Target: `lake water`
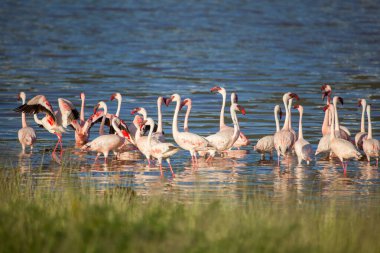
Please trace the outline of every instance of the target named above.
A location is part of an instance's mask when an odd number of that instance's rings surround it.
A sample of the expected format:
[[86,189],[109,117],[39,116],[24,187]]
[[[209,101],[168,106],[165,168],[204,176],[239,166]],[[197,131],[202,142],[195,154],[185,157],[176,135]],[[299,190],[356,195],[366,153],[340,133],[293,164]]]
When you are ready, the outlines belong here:
[[[1,132],[0,139],[0,158],[3,166],[21,170],[39,186],[53,189],[62,172],[61,166],[50,160],[50,153],[56,141],[56,137],[37,127],[30,115],[27,122],[37,130],[38,140],[34,153],[30,156],[20,156],[21,148],[17,139],[17,132],[21,125],[20,115],[11,110],[19,105],[16,98],[19,91],[25,91],[28,98],[43,93],[57,109],[57,97],[68,98],[80,109],[80,92],[85,91],[87,98],[86,117],[90,116],[93,106],[100,100],[108,100],[112,93],[119,92],[124,96],[121,117],[130,123],[130,111],[137,106],[146,108],[150,117],[157,118],[156,99],[158,95],[169,96],[173,93],[194,99],[190,125],[191,131],[206,136],[218,131],[221,96],[209,93],[210,88],[219,85],[239,94],[239,101],[247,110],[247,116],[239,115],[240,127],[254,145],[257,139],[274,132],[273,106],[282,103],[282,93],[289,91],[296,92],[305,108],[304,123],[304,135],[313,145],[315,151],[320,136],[323,115],[320,87],[324,82],[333,83],[334,93],[345,98],[345,105],[339,108],[341,122],[355,135],[360,129],[360,110],[357,106],[357,98],[365,98],[373,104],[372,116],[375,136],[380,137],[380,25],[378,21],[380,6],[377,1],[291,1],[280,1],[158,1],[112,2],[106,1],[30,1],[25,2],[1,1],[0,10],[0,109]],[[196,196],[203,199],[226,198],[237,200],[261,193],[280,199],[294,193],[299,197],[322,198],[379,199],[380,193],[379,169],[364,162],[350,161],[346,177],[337,161],[318,160],[310,165],[297,166],[295,158],[288,167],[285,162],[279,169],[274,161],[262,162],[251,146],[232,154],[233,158],[218,158],[210,165],[202,163],[197,171],[192,169],[188,153],[182,150],[171,159],[177,178],[171,178],[169,171],[165,171],[165,180],[160,180],[158,168],[147,168],[144,160],[137,153],[122,161],[114,161],[106,167],[101,164],[93,165],[94,154],[78,154],[74,146],[74,135],[72,131],[64,135],[65,154],[71,163],[78,164],[69,173],[71,179],[80,187],[87,185],[100,192],[113,187],[130,187],[141,195],[162,194],[175,195],[184,201]],[[165,132],[171,142],[171,123],[174,107],[163,108]],[[298,112],[294,111],[293,126],[298,127]],[[116,102],[108,102],[110,112],[116,111]],[[226,109],[226,123],[232,123]],[[92,139],[96,136],[97,127],[92,130]]]

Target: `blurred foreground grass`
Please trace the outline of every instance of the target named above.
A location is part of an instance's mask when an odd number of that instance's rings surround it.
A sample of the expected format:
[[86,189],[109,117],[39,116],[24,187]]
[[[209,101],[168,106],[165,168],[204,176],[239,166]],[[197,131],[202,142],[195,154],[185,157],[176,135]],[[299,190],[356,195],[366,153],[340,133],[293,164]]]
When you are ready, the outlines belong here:
[[307,201],[303,204],[291,198],[285,201],[275,202],[268,196],[258,196],[249,200],[247,204],[232,203],[227,200],[219,200],[209,203],[202,203],[195,200],[190,203],[182,203],[177,200],[157,196],[145,198],[138,196],[130,189],[116,188],[99,195],[87,187],[69,187],[52,190],[38,187],[14,170],[0,169],[0,252],[191,252],[367,252],[380,252],[380,210],[377,204],[358,204],[354,202],[342,205],[332,201]]

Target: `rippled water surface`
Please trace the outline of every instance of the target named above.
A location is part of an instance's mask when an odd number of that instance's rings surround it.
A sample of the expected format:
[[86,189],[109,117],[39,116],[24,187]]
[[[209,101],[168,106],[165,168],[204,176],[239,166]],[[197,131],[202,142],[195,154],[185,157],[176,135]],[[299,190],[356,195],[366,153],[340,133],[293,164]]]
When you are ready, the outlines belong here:
[[[38,94],[45,94],[56,109],[58,97],[68,98],[80,109],[80,91],[87,92],[86,116],[90,116],[93,106],[100,100],[108,100],[111,94],[118,91],[124,96],[121,117],[130,122],[130,110],[138,106],[147,108],[149,116],[157,117],[156,99],[158,95],[169,96],[174,92],[193,99],[193,108],[190,123],[190,130],[205,136],[218,131],[221,96],[209,93],[210,88],[216,85],[224,86],[228,92],[235,91],[239,94],[239,102],[247,109],[247,116],[238,115],[242,130],[254,145],[257,139],[274,132],[273,106],[282,103],[282,93],[289,91],[296,92],[305,108],[304,123],[304,136],[317,148],[323,116],[320,85],[325,82],[333,83],[334,93],[345,98],[345,105],[339,108],[341,122],[355,135],[360,129],[360,111],[357,107],[357,99],[364,97],[373,104],[373,120],[375,136],[379,136],[380,114],[380,25],[378,21],[380,6],[377,1],[364,1],[352,3],[345,1],[295,1],[291,4],[285,1],[164,1],[111,2],[107,1],[30,1],[19,3],[15,1],[1,1],[0,6],[0,80],[1,160],[4,167],[21,170],[39,186],[48,188],[65,187],[66,180],[76,182],[78,187],[89,185],[98,192],[113,187],[130,187],[140,194],[174,194],[185,201],[194,196],[204,199],[223,198],[240,199],[260,192],[275,198],[283,198],[292,193],[312,198],[343,198],[378,199],[380,195],[380,180],[378,168],[363,161],[350,161],[348,173],[344,175],[337,161],[329,161],[320,157],[309,166],[297,166],[295,159],[282,163],[281,168],[277,167],[275,161],[260,161],[260,157],[250,146],[230,153],[228,158],[216,158],[212,164],[201,163],[197,170],[192,169],[188,152],[180,151],[171,159],[177,176],[174,180],[166,170],[164,180],[160,179],[158,168],[147,168],[144,159],[137,153],[123,155],[122,159],[105,165],[98,163],[94,165],[94,155],[78,153],[74,145],[74,135],[72,131],[64,135],[65,156],[69,165],[62,167],[49,159],[56,140],[54,136],[37,127],[32,118],[28,117],[29,124],[37,130],[38,143],[32,155],[20,155],[21,149],[17,139],[17,132],[21,125],[20,115],[12,111],[18,104],[16,97],[19,91],[24,90],[29,98]],[[163,108],[165,132],[171,142],[171,123],[174,107]],[[69,172],[70,177],[57,183],[63,171]],[[109,111],[116,111],[116,102],[108,102]],[[298,113],[294,111],[293,126],[298,127]],[[96,137],[97,126],[92,132],[92,138]],[[231,122],[226,109],[226,123]]]

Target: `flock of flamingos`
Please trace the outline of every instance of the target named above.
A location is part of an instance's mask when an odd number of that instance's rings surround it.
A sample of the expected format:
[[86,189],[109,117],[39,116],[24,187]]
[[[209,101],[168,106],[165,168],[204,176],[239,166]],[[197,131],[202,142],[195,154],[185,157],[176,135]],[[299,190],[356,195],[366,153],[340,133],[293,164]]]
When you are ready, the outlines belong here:
[[[85,121],[84,114],[85,94],[81,93],[82,104],[80,114],[68,99],[58,98],[59,111],[55,111],[44,95],[38,95],[26,102],[26,96],[24,92],[20,92],[19,97],[23,104],[14,110],[22,113],[22,127],[17,134],[24,152],[27,145],[32,149],[37,138],[34,129],[27,126],[25,113],[34,114],[34,119],[37,124],[56,136],[58,140],[52,153],[52,157],[59,162],[62,157],[62,135],[69,126],[75,130],[75,142],[84,151],[93,151],[97,153],[95,162],[102,153],[106,163],[110,150],[118,157],[121,153],[138,150],[145,156],[150,167],[152,159],[157,159],[162,176],[162,160],[166,159],[173,177],[174,173],[170,161],[170,157],[177,153],[181,148],[190,152],[194,168],[198,165],[197,155],[207,157],[207,163],[217,154],[221,154],[231,149],[249,145],[249,141],[240,129],[236,111],[245,114],[245,109],[238,102],[237,93],[231,93],[230,115],[234,126],[225,125],[224,114],[227,94],[224,88],[215,85],[210,91],[222,94],[223,100],[220,116],[220,130],[214,134],[204,137],[191,132],[188,128],[188,120],[193,102],[189,98],[182,100],[179,94],[174,94],[169,98],[158,97],[157,103],[158,113],[158,124],[156,125],[153,119],[147,116],[146,110],[141,107],[133,109],[131,113],[135,115],[133,121],[128,125],[119,117],[121,108],[122,96],[118,93],[113,94],[110,100],[118,100],[118,106],[115,114],[109,114],[105,101],[101,101],[94,107],[94,113]],[[300,115],[299,120],[298,137],[291,125],[291,112],[293,100],[299,100],[297,94],[289,92],[282,95],[286,114],[284,123],[281,129],[278,117],[283,115],[279,105],[274,106],[274,116],[276,124],[276,132],[258,140],[253,149],[261,154],[264,160],[266,152],[272,157],[273,151],[276,150],[279,166],[281,156],[285,157],[296,153],[299,163],[305,160],[308,165],[314,154],[327,153],[331,157],[337,157],[341,162],[345,173],[348,159],[360,159],[363,153],[369,162],[371,158],[375,158],[377,167],[380,147],[379,141],[373,138],[371,120],[371,105],[364,99],[359,99],[359,106],[362,106],[361,127],[360,132],[356,134],[355,141],[351,140],[351,132],[345,127],[340,125],[337,107],[338,102],[343,103],[343,98],[335,96],[331,99],[332,91],[331,85],[325,84],[321,88],[323,101],[327,96],[327,102],[324,108],[325,114],[322,126],[322,137],[319,142],[316,152],[314,153],[311,145],[303,136],[302,125],[303,107],[297,103],[293,108],[298,110]],[[162,104],[169,106],[172,101],[176,103],[173,119],[172,130],[173,138],[178,146],[166,141],[162,125],[162,115],[161,110]],[[178,130],[178,114],[183,107],[187,107],[183,131]],[[92,126],[100,122],[99,136],[93,140],[89,142],[90,130]],[[365,112],[367,112],[368,124],[368,134],[365,130]],[[57,147],[60,146],[60,159],[56,154]],[[109,127],[109,135],[104,132],[105,125]],[[38,118],[39,113],[46,114],[42,119]]]

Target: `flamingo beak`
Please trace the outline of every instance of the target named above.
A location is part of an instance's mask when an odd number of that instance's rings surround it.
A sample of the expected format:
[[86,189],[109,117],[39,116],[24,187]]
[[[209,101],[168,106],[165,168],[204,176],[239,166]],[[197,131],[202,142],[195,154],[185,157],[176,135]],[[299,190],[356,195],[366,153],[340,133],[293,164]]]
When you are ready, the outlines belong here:
[[282,119],[283,113],[281,107],[279,112],[280,116],[280,121]]
[[116,95],[114,94],[112,94],[110,98],[110,101],[113,101],[115,99]]
[[234,103],[238,103],[238,96],[235,92],[235,96]]
[[325,97],[329,95],[328,92],[323,92],[322,95],[322,101],[324,101]]
[[343,105],[344,105],[344,101],[342,97],[338,97],[339,102]]
[[295,93],[291,93],[290,96],[290,97],[294,99],[299,100],[299,96]]
[[147,122],[147,120],[145,120],[141,122],[140,125],[140,131],[141,131],[143,127],[144,127]]
[[299,107],[299,105],[294,105],[293,107],[294,109],[298,109]]
[[186,100],[182,101],[182,103],[180,105],[180,110],[186,105],[187,105],[188,100],[184,99]]
[[360,98],[358,101],[358,107],[361,107],[362,105],[362,100]]
[[139,111],[139,108],[135,108],[131,111],[131,115],[133,115]]
[[97,110],[98,110],[100,105],[98,103],[94,108],[94,114],[96,114]]
[[327,112],[325,111],[329,109],[329,105],[325,105],[323,108],[323,111],[325,112]]
[[325,84],[324,83],[321,87],[321,91],[324,91],[327,85]]
[[164,97],[161,99],[163,99],[163,103],[167,106],[169,106],[169,105],[171,101],[172,100]]
[[244,115],[246,115],[246,112],[244,107],[240,105],[237,105],[238,110]]
[[21,99],[20,94],[17,95],[17,100],[20,101]]
[[222,89],[218,86],[215,86],[211,88],[210,91],[211,92],[217,92]]

